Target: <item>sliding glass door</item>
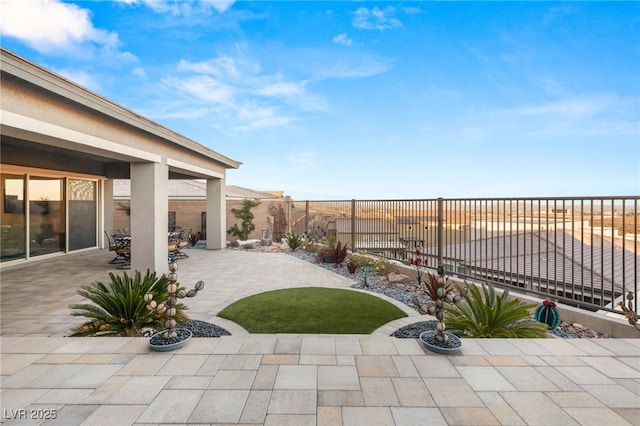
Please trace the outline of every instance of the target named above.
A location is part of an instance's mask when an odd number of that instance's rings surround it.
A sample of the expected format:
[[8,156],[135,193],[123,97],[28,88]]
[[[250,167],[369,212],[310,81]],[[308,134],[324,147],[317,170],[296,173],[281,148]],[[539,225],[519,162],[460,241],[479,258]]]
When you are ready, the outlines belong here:
[[28,181],[29,213],[30,247],[29,254],[35,256],[57,252],[65,250],[66,238],[65,204],[64,197],[64,178],[30,176]]
[[1,174],[0,179],[2,190],[2,211],[0,227],[0,257],[3,262],[8,260],[23,259],[26,257],[25,244],[26,235],[25,226],[26,221],[24,192],[25,190],[25,175]]

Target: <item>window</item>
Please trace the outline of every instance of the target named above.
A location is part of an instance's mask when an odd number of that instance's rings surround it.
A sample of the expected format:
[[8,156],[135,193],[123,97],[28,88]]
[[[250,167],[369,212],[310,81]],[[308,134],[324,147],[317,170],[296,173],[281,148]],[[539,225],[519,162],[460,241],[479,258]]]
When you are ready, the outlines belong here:
[[68,185],[69,213],[69,250],[75,250],[97,246],[97,193],[96,182],[91,180],[69,179]]
[[28,181],[29,207],[29,252],[30,256],[35,256],[57,252],[65,250],[66,240],[65,206],[64,195],[64,178],[57,178],[31,176]]
[[1,217],[0,238],[1,261],[13,260],[26,257],[25,244],[25,224],[26,220],[24,191],[25,187],[25,177],[20,175],[1,174],[2,200],[2,204],[3,208]]

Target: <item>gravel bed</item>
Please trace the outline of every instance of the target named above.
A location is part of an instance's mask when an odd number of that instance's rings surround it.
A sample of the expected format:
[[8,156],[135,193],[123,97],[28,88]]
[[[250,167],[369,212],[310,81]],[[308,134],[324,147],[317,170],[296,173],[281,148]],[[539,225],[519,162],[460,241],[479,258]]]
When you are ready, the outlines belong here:
[[[364,276],[360,273],[350,274],[345,266],[335,268],[329,263],[316,263],[314,254],[301,250],[293,251],[287,250],[281,250],[279,245],[274,245],[267,247],[257,246],[251,250],[258,251],[283,252],[300,259],[313,263],[326,269],[355,281],[351,287],[386,295],[416,310],[412,300],[416,294],[398,287],[389,285],[385,277],[370,273],[367,277],[367,285],[365,285]],[[594,330],[585,328],[578,324],[570,324],[563,321],[557,329],[550,332],[554,336],[567,339],[580,338],[607,338],[607,336]],[[192,320],[188,320],[182,327],[189,328],[193,333],[194,337],[218,337],[222,335],[231,335],[228,331],[212,324]],[[421,333],[435,329],[436,320],[428,320],[409,325],[395,331],[391,336],[398,338],[418,338]],[[428,304],[430,300],[427,296],[417,295],[423,304]],[[188,327],[189,322],[198,323]],[[194,248],[202,248],[197,246]]]
[[[383,294],[401,302],[415,310],[416,308],[412,302],[415,293],[393,286],[388,285],[386,278],[372,273],[368,275],[367,280],[368,287],[364,285],[364,277],[360,273],[350,274],[346,267],[342,267],[334,268],[332,264],[328,263],[316,263],[314,255],[303,250],[298,250],[294,252],[284,251],[288,254],[307,261],[312,262],[326,269],[356,281],[351,287],[370,291]],[[607,336],[594,330],[588,329],[576,324],[570,324],[563,321],[559,327],[550,333],[554,336],[567,339],[582,338],[606,338]],[[391,336],[399,338],[418,338],[423,331],[435,330],[436,320],[431,320],[412,324],[395,331]],[[418,295],[424,305],[428,304],[431,299],[426,296]]]
[[225,329],[214,324],[209,323],[202,321],[189,319],[179,326],[189,330],[193,333],[193,337],[214,337],[229,336],[232,334]]
[[[299,250],[294,252],[288,251],[286,253],[293,256],[316,264],[335,273],[355,281],[351,288],[362,289],[386,295],[416,310],[412,300],[416,294],[394,286],[390,286],[385,277],[372,273],[368,273],[366,285],[364,277],[362,273],[357,273],[351,274],[345,266],[336,268],[330,263],[316,263],[314,255],[305,251]],[[426,296],[417,295],[423,304],[428,304],[431,299]]]

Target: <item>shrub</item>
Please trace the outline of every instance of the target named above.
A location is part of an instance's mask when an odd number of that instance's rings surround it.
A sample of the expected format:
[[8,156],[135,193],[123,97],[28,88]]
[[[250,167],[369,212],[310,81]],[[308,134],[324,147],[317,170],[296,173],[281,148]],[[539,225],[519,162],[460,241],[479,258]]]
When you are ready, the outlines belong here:
[[250,233],[255,230],[255,226],[253,223],[254,216],[250,209],[259,205],[259,202],[247,199],[243,200],[243,205],[241,209],[232,208],[231,211],[238,219],[242,219],[241,226],[240,228],[236,223],[227,231],[230,235],[238,237],[240,240],[244,241],[248,239]]
[[385,276],[388,280],[390,274],[397,271],[397,267],[393,263],[383,259],[375,261],[372,268],[375,273]]
[[341,241],[336,242],[335,238],[331,238],[329,241],[328,253],[334,264],[334,267],[337,267],[341,265],[347,257],[348,249],[348,244],[343,245]]
[[295,230],[290,233],[285,234],[285,241],[290,249],[293,251],[297,251],[296,250],[303,245],[303,239]]
[[353,262],[356,266],[356,269],[361,269],[365,267],[377,274],[382,275],[388,278],[388,275],[392,272],[397,272],[397,267],[393,263],[387,260],[381,258],[377,258],[370,255],[354,254],[349,254],[348,256],[349,262]]
[[347,264],[347,268],[349,273],[354,275],[358,267],[357,263],[350,259]]
[[[97,281],[89,285],[82,286],[77,293],[95,304],[74,304],[70,306],[73,316],[84,316],[90,320],[72,329],[72,336],[140,336],[142,328],[151,328],[155,330],[160,330],[164,328],[164,316],[148,310],[144,298],[145,293],[152,293],[154,300],[165,300],[168,296],[167,286],[169,282],[165,274],[157,278],[156,272],[147,272],[143,278],[137,270],[133,279],[125,271],[121,277],[109,272],[110,281],[106,283]],[[186,306],[182,304],[177,304],[175,320],[180,323],[186,319],[184,312]]]
[[502,295],[497,295],[492,285],[482,285],[482,292],[477,286],[469,285],[469,295],[460,303],[453,307],[447,307],[448,317],[447,324],[450,331],[462,337],[487,338],[538,338],[547,336],[547,326],[533,319],[529,311],[536,304],[527,304],[517,299],[509,300],[509,290],[505,290]]

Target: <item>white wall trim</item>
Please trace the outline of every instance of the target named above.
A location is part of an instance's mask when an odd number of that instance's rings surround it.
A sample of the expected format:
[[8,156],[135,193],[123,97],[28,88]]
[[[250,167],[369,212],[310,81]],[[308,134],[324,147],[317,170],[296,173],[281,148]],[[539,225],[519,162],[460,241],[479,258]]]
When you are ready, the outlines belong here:
[[203,176],[221,179],[225,177],[225,174],[208,169],[197,166],[178,160],[170,158],[167,158],[167,165],[174,168],[179,169],[192,174],[195,173]]

